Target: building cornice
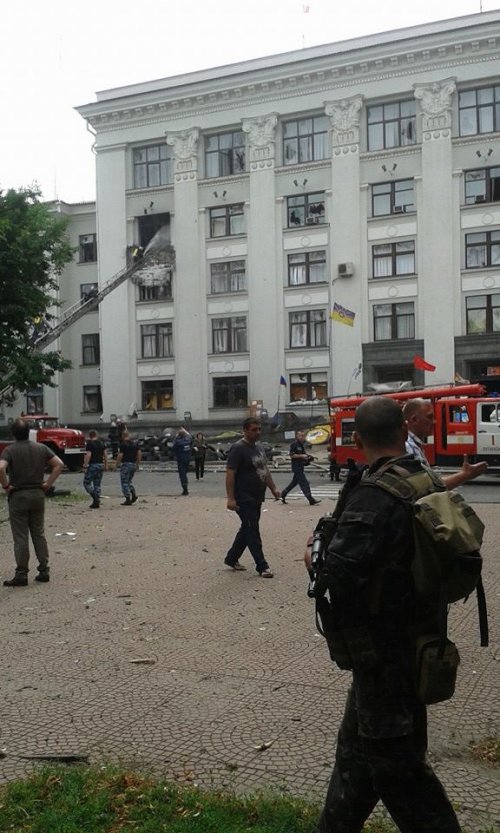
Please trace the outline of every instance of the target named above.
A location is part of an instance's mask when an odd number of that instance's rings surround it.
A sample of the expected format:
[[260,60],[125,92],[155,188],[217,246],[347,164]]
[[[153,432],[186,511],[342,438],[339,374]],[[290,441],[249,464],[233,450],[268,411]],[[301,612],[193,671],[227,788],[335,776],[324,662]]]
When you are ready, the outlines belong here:
[[156,82],[111,91],[98,101],[75,109],[100,133],[130,127],[169,123],[188,118],[196,123],[197,117],[205,114],[253,104],[271,106],[274,102],[305,94],[323,94],[330,100],[338,88],[340,97],[345,95],[344,90],[367,81],[378,81],[436,71],[445,73],[457,66],[500,59],[499,12],[449,20],[447,30],[436,24],[388,33],[381,40],[378,36],[295,52],[164,80],[163,84]]

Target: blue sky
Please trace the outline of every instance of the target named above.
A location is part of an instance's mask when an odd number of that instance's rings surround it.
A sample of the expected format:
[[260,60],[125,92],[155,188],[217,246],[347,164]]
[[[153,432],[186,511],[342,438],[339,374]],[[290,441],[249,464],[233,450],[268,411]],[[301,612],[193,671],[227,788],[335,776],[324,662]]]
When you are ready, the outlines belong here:
[[[73,108],[95,99],[95,91],[329,42],[479,12],[481,0],[421,0],[416,4],[403,0],[354,0],[341,6],[334,0],[214,0],[188,0],[184,3],[171,0],[90,0],[77,4],[62,0],[22,0],[2,4],[2,28],[0,34],[0,102],[3,110],[0,128],[0,188],[18,187],[38,181],[46,199],[58,198],[70,202],[95,199],[94,160],[91,150],[92,140],[85,123]],[[483,12],[500,8],[499,0],[482,0]]]

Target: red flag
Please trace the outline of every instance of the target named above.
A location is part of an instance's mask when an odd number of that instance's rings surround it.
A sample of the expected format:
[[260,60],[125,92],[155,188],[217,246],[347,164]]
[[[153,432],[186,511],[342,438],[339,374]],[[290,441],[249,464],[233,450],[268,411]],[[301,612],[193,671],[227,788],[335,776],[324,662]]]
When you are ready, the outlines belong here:
[[426,361],[421,357],[416,354],[413,358],[413,365],[416,369],[430,371],[435,371],[437,367],[431,364]]

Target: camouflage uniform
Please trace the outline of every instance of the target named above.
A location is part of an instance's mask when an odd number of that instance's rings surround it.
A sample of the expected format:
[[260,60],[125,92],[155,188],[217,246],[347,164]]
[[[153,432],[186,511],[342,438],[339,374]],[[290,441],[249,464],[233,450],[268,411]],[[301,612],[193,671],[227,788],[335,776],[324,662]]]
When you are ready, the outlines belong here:
[[[418,701],[415,685],[415,644],[412,635],[418,620],[432,618],[432,611],[417,608],[411,571],[412,539],[407,508],[401,501],[381,489],[360,487],[352,491],[328,549],[326,564],[330,597],[340,629],[350,649],[353,668],[353,680],[339,733],[335,764],[317,833],[359,833],[378,800],[383,802],[402,833],[460,833],[459,823],[443,788],[426,759],[427,739],[426,708]],[[399,463],[414,471],[420,468],[420,463],[409,456]],[[378,460],[370,470],[375,471],[385,460]]]

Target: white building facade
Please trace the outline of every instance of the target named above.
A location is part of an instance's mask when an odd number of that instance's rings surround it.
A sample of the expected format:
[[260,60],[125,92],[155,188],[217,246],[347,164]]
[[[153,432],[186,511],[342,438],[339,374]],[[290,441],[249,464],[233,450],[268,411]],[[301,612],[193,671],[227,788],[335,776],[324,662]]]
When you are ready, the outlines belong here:
[[[169,282],[124,283],[61,337],[61,350],[74,362],[74,370],[60,377],[59,405],[67,422],[132,411],[149,420],[183,419],[185,411],[198,420],[241,418],[256,399],[272,414],[280,395],[298,413],[302,402],[365,389],[369,383],[411,379],[415,383],[438,384],[485,376],[500,367],[500,12],[490,12],[98,93],[96,102],[77,108],[95,134],[97,196],[95,216],[91,206],[65,206],[81,259],[93,242],[95,259],[72,264],[63,278],[60,295],[73,300],[83,284],[102,284],[124,267],[131,245],[145,245],[162,226],[175,253],[175,265]],[[413,367],[416,355],[436,366],[432,374]]]

